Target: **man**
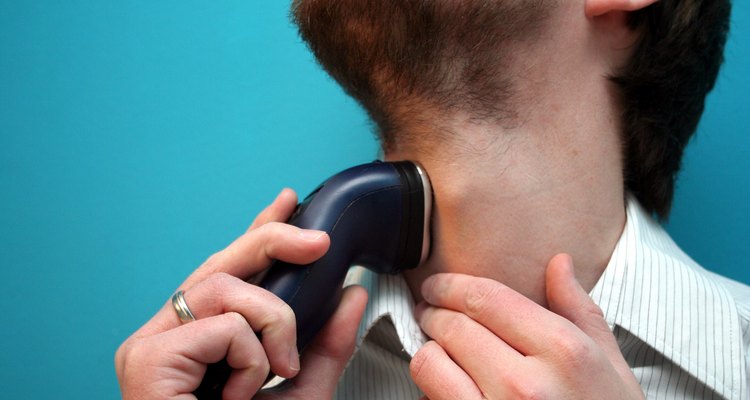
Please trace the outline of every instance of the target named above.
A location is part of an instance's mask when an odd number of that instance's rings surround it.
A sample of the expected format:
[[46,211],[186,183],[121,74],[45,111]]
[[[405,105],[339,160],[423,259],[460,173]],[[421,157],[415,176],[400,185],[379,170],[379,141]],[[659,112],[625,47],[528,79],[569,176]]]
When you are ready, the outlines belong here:
[[[361,331],[370,333],[343,378],[338,394],[348,398],[393,398],[416,387],[406,384],[388,385],[407,373],[399,358],[411,359],[411,374],[417,386],[431,398],[530,397],[613,397],[604,393],[574,387],[567,374],[579,374],[593,389],[600,378],[577,359],[590,351],[579,336],[566,337],[557,320],[507,293],[509,288],[577,324],[588,336],[595,336],[561,305],[549,286],[558,253],[569,253],[575,261],[576,277],[602,308],[630,367],[648,397],[742,397],[746,392],[747,303],[737,307],[723,280],[704,271],[678,249],[648,215],[668,216],[683,148],[697,127],[707,93],[713,86],[722,58],[730,7],[728,1],[674,0],[498,0],[494,1],[460,0],[427,1],[297,0],[293,12],[302,35],[322,65],[376,120],[386,159],[412,159],[424,164],[435,190],[434,251],[427,263],[405,277],[409,289],[418,301],[425,300],[432,307],[418,306],[419,325],[434,341],[425,346],[409,337],[408,306],[377,309],[380,285],[388,285],[391,294],[399,282],[363,280],[373,298]],[[373,375],[389,378],[378,388],[361,383]],[[443,274],[424,279],[437,273],[460,273],[494,280]],[[390,316],[393,322],[376,323],[378,316]],[[609,342],[594,339],[605,352]],[[553,354],[551,362],[538,354]],[[436,297],[436,286],[446,293]]]
[[[210,258],[181,287],[175,298],[180,319],[170,303],[120,347],[115,362],[125,398],[179,397],[197,388],[207,364],[225,357],[235,370],[224,391],[225,398],[246,398],[257,392],[269,369],[284,377],[295,377],[291,391],[260,394],[258,398],[309,398],[414,399],[424,394],[431,399],[572,398],[747,398],[750,289],[705,271],[682,253],[650,216],[667,217],[682,151],[695,128],[720,66],[730,10],[727,0],[296,0],[292,8],[301,33],[325,69],[364,106],[378,126],[386,159],[410,159],[422,164],[430,176],[434,193],[432,254],[424,264],[401,277],[379,277],[355,270],[349,280],[369,288],[370,300],[365,311],[362,288],[350,288],[333,319],[300,361],[294,349],[294,319],[279,299],[241,280],[264,269],[273,258],[304,264],[320,257],[328,247],[327,236],[281,224],[290,214],[297,199],[286,190],[235,243]],[[263,332],[261,344],[252,330]]]

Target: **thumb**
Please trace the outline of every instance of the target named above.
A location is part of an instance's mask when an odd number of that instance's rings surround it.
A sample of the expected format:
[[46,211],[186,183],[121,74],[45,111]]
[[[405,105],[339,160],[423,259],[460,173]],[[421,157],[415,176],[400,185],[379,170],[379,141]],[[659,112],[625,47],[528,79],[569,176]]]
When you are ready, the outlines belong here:
[[367,291],[360,286],[350,286],[345,289],[339,306],[335,313],[306,350],[301,360],[301,367],[300,372],[292,381],[290,386],[286,386],[287,390],[271,394],[268,398],[299,399],[315,399],[332,398],[340,377],[354,350],[358,328],[363,315],[367,301]]
[[605,353],[612,364],[622,376],[631,375],[629,368],[622,355],[613,334],[605,320],[602,310],[594,303],[578,282],[575,276],[572,258],[566,254],[558,254],[549,261],[546,273],[546,293],[549,307],[551,311],[569,320],[594,341]]

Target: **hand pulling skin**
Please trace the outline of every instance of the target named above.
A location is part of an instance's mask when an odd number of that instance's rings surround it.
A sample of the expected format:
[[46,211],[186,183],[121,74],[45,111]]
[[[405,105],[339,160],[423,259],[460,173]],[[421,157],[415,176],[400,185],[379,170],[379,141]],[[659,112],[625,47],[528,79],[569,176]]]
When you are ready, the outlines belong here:
[[[395,274],[403,270],[414,268],[427,258],[429,251],[429,221],[432,203],[432,193],[429,180],[423,169],[413,162],[375,162],[348,169],[331,177],[304,199],[287,223],[298,227],[326,231],[330,237],[330,248],[322,258],[306,266],[293,265],[279,261],[275,262],[259,285],[288,303],[295,314],[297,330],[297,347],[301,353],[334,313],[341,299],[343,282],[350,266],[360,265],[379,273]],[[200,386],[194,393],[198,399],[220,399],[223,387],[232,370],[224,361],[209,366]]]

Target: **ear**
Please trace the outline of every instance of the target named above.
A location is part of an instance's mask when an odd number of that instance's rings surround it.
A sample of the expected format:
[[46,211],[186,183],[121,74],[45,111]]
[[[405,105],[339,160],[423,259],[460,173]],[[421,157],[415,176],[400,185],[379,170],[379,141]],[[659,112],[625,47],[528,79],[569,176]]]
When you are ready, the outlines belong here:
[[585,13],[588,18],[598,17],[613,11],[625,11],[627,12],[640,10],[660,0],[585,0]]

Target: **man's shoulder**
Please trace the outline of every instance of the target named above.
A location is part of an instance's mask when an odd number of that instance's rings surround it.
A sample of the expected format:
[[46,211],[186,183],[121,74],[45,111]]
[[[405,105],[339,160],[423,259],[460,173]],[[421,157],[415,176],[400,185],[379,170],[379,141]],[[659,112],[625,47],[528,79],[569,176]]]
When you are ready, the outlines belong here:
[[713,277],[716,282],[723,286],[730,295],[736,304],[740,316],[746,323],[750,323],[750,286],[710,271],[706,271],[706,273]]
[[[744,398],[747,388],[750,339],[750,287],[710,271],[697,263],[674,242],[666,230],[633,200],[628,203],[628,219],[623,234],[592,298],[604,300],[600,304],[610,325],[619,327],[638,339],[711,390],[728,398]],[[636,352],[634,362],[642,361],[642,353]],[[652,376],[650,372],[644,372],[646,382]]]
[[683,250],[673,239],[663,226],[651,217],[634,198],[630,197],[628,203],[628,225],[623,237],[630,236],[633,243],[619,243],[626,248],[623,252],[636,261],[626,261],[631,266],[648,268],[649,272],[645,272],[649,277],[659,279],[659,272],[666,272],[665,276],[672,281],[668,289],[681,291],[684,295],[696,295],[700,292],[716,292],[719,297],[726,296],[729,301],[734,304],[745,319],[750,318],[750,286],[720,275],[701,265]]

